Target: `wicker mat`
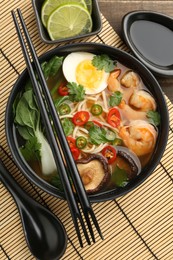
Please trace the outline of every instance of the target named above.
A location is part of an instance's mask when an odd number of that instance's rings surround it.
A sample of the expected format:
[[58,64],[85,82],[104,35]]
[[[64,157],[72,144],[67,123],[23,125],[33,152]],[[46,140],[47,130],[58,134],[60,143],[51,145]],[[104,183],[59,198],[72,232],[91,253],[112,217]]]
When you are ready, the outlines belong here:
[[[165,153],[159,165],[149,178],[140,186],[126,195],[115,200],[93,204],[94,211],[98,219],[104,238],[104,242],[96,235],[97,242],[91,246],[85,245],[82,250],[79,245],[66,202],[56,198],[46,193],[31,183],[24,177],[16,166],[13,160],[5,137],[4,120],[7,99],[14,84],[18,77],[25,67],[24,59],[21,52],[10,12],[13,9],[20,7],[25,18],[38,55],[40,55],[50,49],[56,47],[43,44],[39,38],[31,2],[28,0],[9,1],[3,0],[3,14],[1,14],[1,22],[0,26],[1,36],[1,91],[0,96],[1,100],[0,111],[0,132],[1,152],[0,156],[2,160],[21,186],[35,199],[47,207],[56,215],[61,219],[67,231],[68,237],[68,242],[67,249],[62,259],[73,260],[81,259],[90,260],[141,260],[152,259],[173,260],[173,230],[172,226],[173,214],[173,201],[172,197],[173,187],[173,162],[173,106],[167,97],[166,98],[170,116],[169,137]],[[0,196],[1,200],[0,223],[1,227],[0,234],[0,242],[1,246],[0,255],[0,260],[11,259],[17,260],[30,259],[34,259],[27,246],[17,208],[12,198],[6,189],[0,183]],[[103,27],[102,32],[86,41],[88,41],[104,43],[124,50],[128,50],[119,37],[114,31],[102,15]]]

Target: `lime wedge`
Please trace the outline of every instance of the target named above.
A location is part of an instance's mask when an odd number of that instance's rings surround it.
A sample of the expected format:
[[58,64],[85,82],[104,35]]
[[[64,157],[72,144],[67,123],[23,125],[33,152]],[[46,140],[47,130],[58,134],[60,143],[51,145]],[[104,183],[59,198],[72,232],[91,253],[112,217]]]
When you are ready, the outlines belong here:
[[41,18],[42,22],[44,25],[46,27],[49,16],[53,11],[61,5],[73,3],[75,4],[79,4],[83,6],[85,8],[87,8],[85,1],[86,0],[47,0],[43,3],[41,11]]
[[92,12],[92,0],[85,0],[86,5],[88,10],[91,15]]
[[67,4],[59,7],[55,10],[53,11],[49,17],[47,24],[47,30],[51,39],[54,40],[63,38],[67,38],[84,34],[92,31],[92,20],[90,15],[87,9],[83,8],[81,5],[73,4]]

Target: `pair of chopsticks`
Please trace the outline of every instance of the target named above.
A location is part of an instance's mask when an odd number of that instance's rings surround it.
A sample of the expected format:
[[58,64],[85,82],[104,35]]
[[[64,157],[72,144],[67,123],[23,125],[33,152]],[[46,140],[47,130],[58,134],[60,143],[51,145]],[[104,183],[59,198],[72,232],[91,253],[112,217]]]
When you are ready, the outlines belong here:
[[[16,16],[14,11],[12,11],[12,15],[25,60],[30,78],[33,86],[34,91],[41,114],[44,125],[48,139],[50,144],[57,168],[59,174],[62,182],[65,194],[71,214],[79,241],[82,248],[83,246],[82,237],[80,232],[81,230],[80,225],[81,225],[84,235],[88,244],[91,245],[90,236],[95,244],[95,240],[93,228],[91,221],[92,220],[101,238],[103,239],[98,223],[86,193],[79,174],[64,133],[58,116],[54,105],[38,59],[33,45],[23,18],[20,10],[17,9],[18,16],[25,36],[25,39],[29,48],[38,77],[38,80],[36,79],[34,71],[21,30]],[[58,143],[54,133],[51,122],[50,123],[49,114],[51,116],[56,134],[58,138]],[[76,194],[74,194],[74,190],[70,181],[69,182],[68,173],[70,174],[73,184],[75,188]],[[64,155],[66,166],[64,162],[63,157]]]

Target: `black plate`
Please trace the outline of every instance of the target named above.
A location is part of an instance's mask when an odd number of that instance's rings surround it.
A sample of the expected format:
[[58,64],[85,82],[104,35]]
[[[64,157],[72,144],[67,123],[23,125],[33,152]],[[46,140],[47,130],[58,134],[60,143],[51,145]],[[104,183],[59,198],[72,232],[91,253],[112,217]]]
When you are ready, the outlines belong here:
[[[156,146],[152,156],[149,162],[145,168],[141,172],[141,173],[123,188],[119,188],[109,191],[101,192],[97,194],[89,196],[91,201],[92,202],[96,202],[103,201],[116,198],[125,194],[132,190],[143,182],[154,170],[159,163],[166,146],[167,142],[169,125],[168,112],[164,96],[159,84],[151,72],[138,60],[131,55],[125,52],[115,48],[105,45],[101,44],[89,43],[82,43],[78,44],[74,44],[61,47],[52,50],[46,53],[39,58],[40,62],[48,60],[55,55],[64,56],[72,52],[79,51],[84,51],[93,53],[98,54],[104,53],[108,55],[113,59],[117,60],[121,63],[138,73],[142,79],[144,83],[148,88],[150,90],[156,101],[161,118],[161,123],[159,127],[159,132]],[[17,95],[22,89],[26,81],[29,76],[27,70],[23,70],[25,71],[20,75],[13,88],[10,95],[7,105],[5,118],[7,119],[5,123],[7,140],[14,159],[16,163],[26,177],[38,186],[49,193],[62,199],[65,199],[65,195],[56,188],[36,175],[23,158],[20,153],[18,147],[13,120],[13,104],[15,99]]]
[[126,43],[136,57],[146,65],[151,71],[157,75],[171,77],[173,76],[173,19],[170,17],[159,13],[146,11],[135,11],[129,13],[125,15],[122,21],[122,26],[124,39]]

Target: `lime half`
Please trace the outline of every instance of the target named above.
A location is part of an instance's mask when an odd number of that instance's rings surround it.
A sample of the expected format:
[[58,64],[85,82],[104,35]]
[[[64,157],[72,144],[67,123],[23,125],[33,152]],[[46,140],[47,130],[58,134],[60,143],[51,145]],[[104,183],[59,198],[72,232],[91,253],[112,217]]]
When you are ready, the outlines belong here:
[[83,8],[81,5],[73,4],[67,4],[59,7],[55,10],[53,11],[49,17],[47,24],[47,30],[51,39],[55,40],[63,38],[67,38],[85,34],[91,32],[92,28],[92,20],[90,15],[87,9]]
[[79,4],[83,6],[85,8],[87,8],[85,0],[46,0],[43,4],[41,11],[41,18],[42,22],[44,25],[46,27],[49,16],[53,11],[61,5],[73,3],[75,4]]

